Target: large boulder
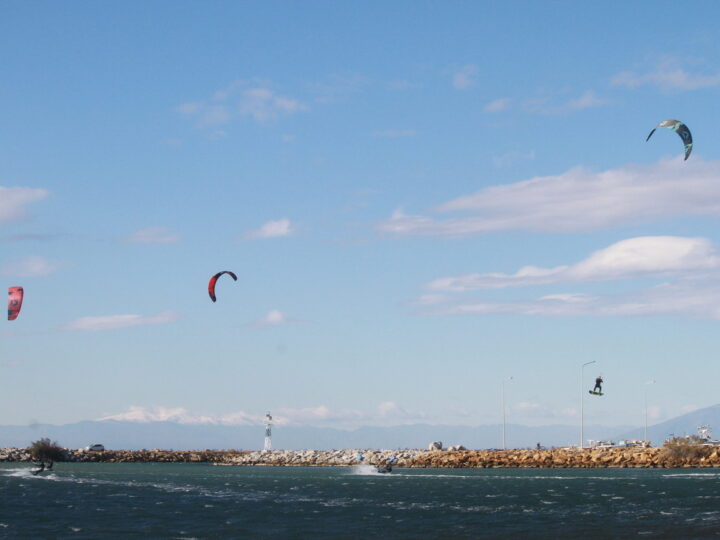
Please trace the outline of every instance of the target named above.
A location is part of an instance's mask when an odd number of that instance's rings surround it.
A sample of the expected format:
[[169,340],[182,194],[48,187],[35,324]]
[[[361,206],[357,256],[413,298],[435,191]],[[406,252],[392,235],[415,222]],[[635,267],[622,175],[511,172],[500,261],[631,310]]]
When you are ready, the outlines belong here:
[[437,450],[441,450],[443,449],[443,445],[441,441],[435,441],[431,443],[430,443],[428,447],[428,450],[433,451]]

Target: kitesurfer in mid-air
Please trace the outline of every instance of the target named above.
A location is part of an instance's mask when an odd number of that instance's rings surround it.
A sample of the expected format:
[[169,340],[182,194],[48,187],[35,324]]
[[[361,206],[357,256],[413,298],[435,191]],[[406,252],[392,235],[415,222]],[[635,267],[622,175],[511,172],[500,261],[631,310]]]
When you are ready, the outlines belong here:
[[595,386],[593,389],[593,393],[597,393],[601,394],[602,392],[602,385],[603,381],[602,376],[598,376],[595,381]]

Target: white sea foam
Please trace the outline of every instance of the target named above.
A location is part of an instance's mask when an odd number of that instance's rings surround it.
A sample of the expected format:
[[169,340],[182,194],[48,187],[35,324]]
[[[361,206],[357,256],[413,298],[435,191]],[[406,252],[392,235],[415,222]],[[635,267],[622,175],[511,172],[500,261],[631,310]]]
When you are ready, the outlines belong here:
[[697,477],[700,478],[716,478],[720,477],[720,475],[716,473],[675,473],[673,474],[665,474],[661,476],[666,477],[689,478]]
[[56,474],[52,473],[35,474],[32,472],[36,469],[28,468],[19,468],[21,469],[16,469],[6,472],[4,476],[12,477],[16,477],[29,479],[40,480],[55,480],[58,478]]
[[365,464],[360,465],[356,465],[350,468],[349,474],[356,475],[373,475],[381,476],[381,473],[378,472],[376,468],[371,465]]

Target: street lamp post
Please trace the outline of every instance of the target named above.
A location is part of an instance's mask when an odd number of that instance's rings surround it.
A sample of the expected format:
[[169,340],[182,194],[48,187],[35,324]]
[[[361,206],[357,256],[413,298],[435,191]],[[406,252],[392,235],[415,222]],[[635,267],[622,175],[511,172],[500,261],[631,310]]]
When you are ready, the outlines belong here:
[[580,438],[580,448],[584,448],[584,385],[584,368],[589,365],[597,362],[595,361],[590,361],[582,364],[581,369],[581,415]]
[[501,390],[502,411],[503,423],[503,430],[502,435],[503,449],[506,450],[506,417],[505,398],[505,394],[504,389],[505,383],[513,379],[513,377],[511,376],[502,381]]
[[647,432],[648,428],[648,418],[647,395],[647,385],[655,384],[656,380],[652,380],[645,383],[644,390],[644,402],[645,414],[644,441],[647,442],[648,440]]

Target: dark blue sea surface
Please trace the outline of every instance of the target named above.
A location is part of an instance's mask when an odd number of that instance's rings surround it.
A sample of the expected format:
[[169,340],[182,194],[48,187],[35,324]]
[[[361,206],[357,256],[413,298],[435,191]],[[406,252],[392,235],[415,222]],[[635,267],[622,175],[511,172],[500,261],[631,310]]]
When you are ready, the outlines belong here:
[[371,467],[324,468],[216,467],[204,464],[56,464],[56,471],[33,477],[28,464],[0,464],[0,538],[302,538],[327,539],[382,538],[398,539],[453,538],[703,538],[720,536],[720,473],[710,469],[655,470],[633,469],[494,469],[490,470],[398,469],[387,475],[376,474]]

